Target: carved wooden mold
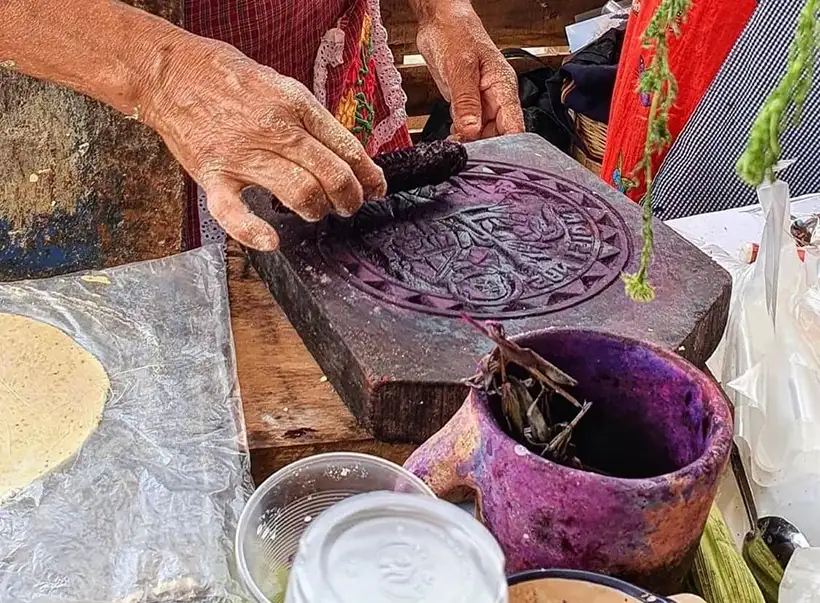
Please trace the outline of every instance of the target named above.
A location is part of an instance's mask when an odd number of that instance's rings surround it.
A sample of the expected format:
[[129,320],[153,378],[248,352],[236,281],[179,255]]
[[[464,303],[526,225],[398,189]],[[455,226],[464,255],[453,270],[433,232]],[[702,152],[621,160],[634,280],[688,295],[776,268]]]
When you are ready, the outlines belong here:
[[635,269],[639,253],[639,208],[540,138],[526,135],[469,144],[470,162],[466,171],[444,185],[403,193],[367,205],[351,220],[332,218],[318,225],[307,224],[292,215],[268,214],[282,235],[282,250],[275,254],[252,254],[252,260],[322,368],[358,419],[381,440],[420,442],[440,428],[463,401],[464,391],[458,380],[471,374],[479,357],[491,346],[461,316],[502,321],[510,334],[556,326],[595,328],[648,340],[679,351],[694,363],[703,364],[720,339],[728,310],[730,277],[698,250],[661,224],[656,224],[656,257],[651,274],[659,295],[652,304],[637,304],[625,298],[620,273]]
[[611,206],[591,192],[567,180],[541,172],[495,162],[472,162],[466,171],[446,185],[396,195],[382,202],[368,204],[353,220],[331,220],[320,233],[317,246],[327,264],[334,267],[340,276],[361,290],[392,305],[441,316],[459,317],[463,312],[478,318],[503,320],[550,313],[578,304],[599,292],[617,278],[627,263],[630,247],[624,222]]

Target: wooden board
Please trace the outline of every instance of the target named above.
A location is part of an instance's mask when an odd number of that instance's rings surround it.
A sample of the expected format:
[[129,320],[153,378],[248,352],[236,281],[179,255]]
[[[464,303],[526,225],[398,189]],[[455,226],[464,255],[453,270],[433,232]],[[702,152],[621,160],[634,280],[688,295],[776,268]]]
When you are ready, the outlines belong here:
[[[184,196],[183,172],[161,140],[153,131],[96,101],[56,85],[40,81],[0,67],[0,280],[42,277],[78,270],[105,267],[164,256],[180,251]],[[177,23],[181,22],[182,0],[134,0],[130,3]]]
[[627,298],[619,274],[636,271],[640,248],[640,208],[536,135],[525,134],[467,144],[471,164],[458,177],[437,188],[425,188],[369,204],[351,220],[330,220],[317,225],[305,223],[292,215],[262,215],[274,222],[282,240],[279,254],[250,252],[252,262],[353,414],[381,441],[420,443],[440,429],[462,403],[466,392],[461,380],[474,372],[476,362],[492,345],[461,317],[500,320],[510,336],[549,327],[594,328],[649,341],[680,353],[698,365],[710,356],[720,339],[712,324],[725,322],[731,281],[728,274],[662,223],[656,224],[652,278],[659,294],[652,304],[636,304]]
[[377,442],[357,423],[328,382],[323,380],[322,372],[249,263],[240,247],[231,242],[228,255],[230,303],[240,385],[252,457],[253,476],[258,483],[288,463],[313,454],[340,450],[370,453],[402,464],[415,447],[411,445],[394,445]]
[[[494,42],[501,48],[566,45],[565,26],[574,22],[575,15],[601,7],[601,0],[474,0],[473,5]],[[417,52],[416,42],[417,22],[407,0],[381,0],[382,19],[388,32],[389,45],[398,63],[403,56]]]

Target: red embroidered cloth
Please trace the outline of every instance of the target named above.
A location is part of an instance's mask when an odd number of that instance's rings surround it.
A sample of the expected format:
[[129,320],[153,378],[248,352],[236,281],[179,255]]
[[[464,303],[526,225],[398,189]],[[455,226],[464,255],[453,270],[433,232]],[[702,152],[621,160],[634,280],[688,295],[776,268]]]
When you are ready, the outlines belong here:
[[[229,43],[254,60],[300,81],[316,92],[317,96],[337,119],[357,136],[371,155],[406,147],[411,144],[402,107],[405,98],[386,43],[378,9],[378,0],[185,0],[184,27],[193,33]],[[191,180],[188,187],[189,210],[184,232],[187,249],[201,245],[200,228],[200,210],[196,185]]]
[[[688,12],[686,21],[682,27],[682,37],[670,39],[669,64],[678,84],[678,94],[675,105],[670,112],[669,128],[674,142],[693,113],[736,41],[757,4],[757,0],[736,0],[730,4],[708,0],[694,0]],[[639,178],[633,178],[634,168],[643,156],[650,102],[650,97],[638,92],[638,79],[652,59],[652,52],[642,46],[641,37],[662,0],[633,0],[633,5],[624,41],[611,108],[606,150],[601,175],[604,180],[638,202],[644,195],[643,175]],[[654,156],[653,169],[656,174],[666,152]]]

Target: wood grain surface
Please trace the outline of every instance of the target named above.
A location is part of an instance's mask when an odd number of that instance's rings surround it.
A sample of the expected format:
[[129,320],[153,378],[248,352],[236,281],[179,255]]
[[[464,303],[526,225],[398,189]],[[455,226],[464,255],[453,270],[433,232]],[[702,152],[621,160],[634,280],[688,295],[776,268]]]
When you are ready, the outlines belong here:
[[254,478],[258,483],[288,463],[313,454],[342,450],[369,453],[403,464],[413,449],[413,445],[394,445],[377,442],[357,423],[328,382],[324,380],[321,371],[259,277],[247,262],[244,252],[234,243],[230,243],[228,256],[230,303],[240,385],[251,451]]

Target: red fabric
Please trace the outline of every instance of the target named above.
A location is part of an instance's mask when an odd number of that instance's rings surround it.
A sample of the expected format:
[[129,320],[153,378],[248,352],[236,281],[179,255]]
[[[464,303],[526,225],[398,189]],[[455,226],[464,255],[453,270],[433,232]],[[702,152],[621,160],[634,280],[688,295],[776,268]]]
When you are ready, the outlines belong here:
[[[359,98],[355,108],[360,117],[373,108],[369,125],[353,133],[365,144],[368,139],[368,131],[388,115],[383,93],[377,79],[372,55],[366,64],[367,72],[361,80],[355,76],[362,67],[361,58],[362,27],[370,19],[367,0],[185,0],[184,27],[193,33],[229,43],[254,60],[300,81],[312,90],[316,57],[323,37],[330,28],[338,27],[345,32],[344,62],[340,67],[328,66],[327,91],[327,107],[334,115],[338,115],[342,98],[351,92]],[[187,248],[199,247],[200,242],[196,184],[188,180],[188,214],[184,235]],[[405,125],[388,142],[377,149],[370,149],[372,154],[400,149],[412,145]]]
[[[670,39],[670,67],[677,80],[678,92],[676,103],[670,113],[669,128],[674,142],[707,90],[757,5],[757,0],[735,0],[729,4],[712,0],[694,0],[682,29],[682,37]],[[602,167],[602,178],[635,200],[640,200],[645,192],[642,174],[640,178],[633,177],[635,167],[643,156],[650,99],[637,91],[640,75],[651,61],[652,52],[642,47],[641,38],[661,0],[635,0],[626,33],[612,103],[605,156]],[[653,169],[657,171],[665,155],[661,152],[653,159]]]
[[[365,1],[359,1],[354,4],[337,23],[337,27],[345,33],[345,43],[342,65],[337,69],[332,69],[329,74],[326,85],[328,107],[338,120],[360,140],[366,147],[373,129],[378,122],[390,113],[377,82],[378,76],[376,71],[375,52],[372,36],[373,22]],[[394,150],[382,147],[378,151]]]
[[320,42],[327,30],[331,29],[351,5],[363,4],[363,0],[185,0],[184,27],[195,34],[229,43],[254,60],[298,80],[312,89],[314,61]]
[[[386,103],[377,71],[376,52],[372,36],[374,23],[365,1],[358,1],[339,21],[337,26],[345,32],[345,45],[342,66],[331,71],[326,84],[328,108],[370,150],[372,155],[396,150],[408,147],[412,144],[406,124],[398,130],[392,139],[375,149],[369,144],[371,130],[389,114],[389,108]],[[356,104],[353,109],[355,116],[354,123],[346,123],[345,117],[349,117],[352,102]]]

